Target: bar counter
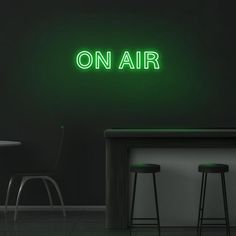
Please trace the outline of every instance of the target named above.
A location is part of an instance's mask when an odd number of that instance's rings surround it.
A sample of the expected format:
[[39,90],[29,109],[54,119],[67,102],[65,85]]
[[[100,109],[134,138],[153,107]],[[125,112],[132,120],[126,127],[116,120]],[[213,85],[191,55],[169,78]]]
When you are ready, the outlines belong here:
[[108,129],[104,131],[106,150],[106,228],[111,229],[125,229],[128,227],[129,207],[129,152],[131,148],[181,148],[185,147],[189,148],[193,147],[206,148],[223,148],[236,148],[236,129],[122,129]]

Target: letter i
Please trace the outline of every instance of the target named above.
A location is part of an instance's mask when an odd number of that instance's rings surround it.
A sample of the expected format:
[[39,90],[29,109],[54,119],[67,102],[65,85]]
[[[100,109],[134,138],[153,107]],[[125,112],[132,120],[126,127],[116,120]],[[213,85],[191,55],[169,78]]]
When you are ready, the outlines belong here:
[[136,54],[136,69],[141,69],[141,51],[137,51]]

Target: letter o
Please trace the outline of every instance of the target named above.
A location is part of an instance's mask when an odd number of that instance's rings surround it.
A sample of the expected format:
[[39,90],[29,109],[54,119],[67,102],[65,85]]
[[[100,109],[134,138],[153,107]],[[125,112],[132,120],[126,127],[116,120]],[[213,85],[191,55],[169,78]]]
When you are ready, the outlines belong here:
[[[76,57],[76,62],[79,68],[84,69],[88,69],[90,66],[91,68],[91,66],[93,62],[93,58],[91,53],[87,51],[82,51],[78,53]],[[83,63],[82,61],[82,57],[86,57],[88,58],[88,62],[87,63]]]

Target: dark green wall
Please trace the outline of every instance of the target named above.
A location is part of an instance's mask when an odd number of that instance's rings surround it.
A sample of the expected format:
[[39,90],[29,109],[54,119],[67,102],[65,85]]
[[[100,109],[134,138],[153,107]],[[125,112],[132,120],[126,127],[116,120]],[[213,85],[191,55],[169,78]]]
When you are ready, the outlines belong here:
[[[47,141],[53,140],[56,136],[53,130],[62,122],[65,126],[65,142],[60,173],[60,179],[66,203],[72,205],[97,205],[105,203],[105,158],[103,132],[105,128],[118,127],[193,128],[236,127],[235,97],[234,58],[235,45],[232,38],[234,32],[232,6],[225,4],[223,0],[191,1],[90,1],[86,2],[72,1],[15,1],[3,1],[0,10],[1,17],[0,58],[0,103],[1,107],[0,126],[0,139],[21,139],[25,147],[14,158],[22,160],[18,167],[26,164],[30,167],[37,163],[48,164],[52,157],[39,157],[37,149]],[[82,48],[106,50],[110,48],[116,56],[125,49],[133,50],[151,48],[156,48],[160,54],[160,70],[153,72],[112,71],[80,72],[75,64],[76,52]],[[7,175],[17,163],[12,158],[6,168],[3,164],[1,187],[5,192]],[[44,202],[47,197],[33,201],[29,191],[25,197],[27,203]],[[34,195],[38,193],[36,188]]]

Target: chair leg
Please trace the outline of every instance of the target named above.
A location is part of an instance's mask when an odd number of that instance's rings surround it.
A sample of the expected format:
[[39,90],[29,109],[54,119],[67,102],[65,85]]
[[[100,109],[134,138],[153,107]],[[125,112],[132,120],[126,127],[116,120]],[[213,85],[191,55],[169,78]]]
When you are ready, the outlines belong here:
[[5,215],[7,212],[8,204],[10,192],[14,179],[14,177],[12,176],[9,181],[7,191],[5,202]]
[[60,200],[61,206],[62,206],[63,216],[66,217],[66,213],[63,200],[59,187],[56,181],[55,180],[48,176],[46,176],[45,179],[49,180],[53,185],[55,188],[57,192],[58,196]]
[[202,232],[202,228],[203,220],[204,213],[205,199],[206,192],[207,178],[207,173],[204,173],[205,177],[204,180],[203,191],[202,204],[200,216],[200,220],[199,235],[201,236]]
[[132,200],[131,211],[130,222],[130,226],[132,226],[133,222],[133,218],[134,208],[135,198],[136,190],[137,176],[137,172],[135,172],[134,182],[133,191]]
[[223,194],[224,208],[225,215],[226,225],[227,235],[230,236],[230,226],[229,219],[228,208],[227,197],[226,190],[225,177],[224,173],[221,173],[222,189]]
[[29,179],[30,178],[24,177],[23,177],[21,181],[21,183],[18,191],[16,203],[14,217],[14,222],[15,222],[17,218],[18,208],[19,203],[21,194],[24,186],[25,184]]
[[158,230],[159,236],[160,234],[160,220],[159,213],[158,200],[157,191],[156,184],[156,180],[154,172],[152,175],[153,175],[153,182],[154,188],[155,200],[156,210],[157,218]]
[[42,180],[44,184],[48,195],[49,201],[51,208],[53,208],[53,203],[51,193],[49,186],[47,182],[47,180],[43,179]]

